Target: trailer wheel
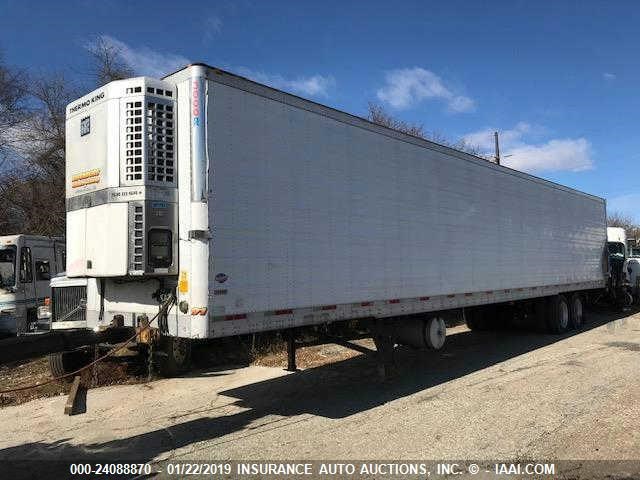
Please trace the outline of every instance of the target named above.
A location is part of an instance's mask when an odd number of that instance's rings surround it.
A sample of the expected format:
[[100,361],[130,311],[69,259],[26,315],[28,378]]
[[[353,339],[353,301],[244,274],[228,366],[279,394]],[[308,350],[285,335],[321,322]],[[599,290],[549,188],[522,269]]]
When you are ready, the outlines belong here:
[[584,306],[581,294],[576,293],[571,296],[570,305],[570,317],[572,329],[573,328],[577,330],[582,328],[584,324]]
[[[69,351],[53,353],[48,355],[48,363],[50,372],[53,377],[57,378],[75,371],[90,363],[90,356],[84,351],[78,350],[76,351]],[[63,378],[64,381],[70,382],[74,379],[71,376]]]
[[442,348],[446,339],[446,325],[442,317],[433,317],[429,319],[428,318],[425,330],[425,340],[428,347],[435,350]]
[[497,320],[496,321],[497,310],[494,306],[489,305],[485,306],[474,307],[465,311],[465,318],[468,328],[473,331],[488,331],[496,328]]
[[566,332],[570,324],[570,308],[569,303],[564,295],[557,295],[549,298],[549,310],[547,316],[547,324],[548,330],[552,333],[558,334]]
[[486,322],[484,322],[484,316],[482,310],[479,308],[467,308],[464,313],[465,317],[465,322],[468,328],[473,331],[480,331],[486,329]]
[[183,373],[189,369],[191,365],[191,340],[183,338],[163,336],[160,342],[160,348],[163,352],[159,364],[159,368],[160,372],[163,376],[170,377]]

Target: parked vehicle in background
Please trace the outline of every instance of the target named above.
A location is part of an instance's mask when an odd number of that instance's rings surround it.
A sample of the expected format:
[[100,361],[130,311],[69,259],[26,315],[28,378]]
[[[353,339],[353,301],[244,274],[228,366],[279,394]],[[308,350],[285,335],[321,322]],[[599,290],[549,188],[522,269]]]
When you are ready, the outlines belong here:
[[[87,328],[87,310],[90,315],[97,314],[99,309],[98,295],[96,279],[92,278],[69,278],[63,273],[52,279],[50,283],[50,301],[48,307],[41,310],[46,313],[41,318],[52,318],[51,330],[61,330],[81,328]],[[97,322],[96,318],[92,318],[90,323],[94,326]]]
[[633,299],[636,304],[640,303],[640,246],[638,242],[639,238],[627,238],[627,247],[628,257],[626,261],[626,270],[628,274],[628,279]]
[[0,237],[0,333],[7,335],[18,335],[50,328],[47,322],[39,322],[37,314],[37,307],[42,305],[50,293],[49,283],[52,276],[65,269],[65,242],[63,237],[50,237],[18,234]]
[[142,77],[113,82],[68,105],[66,138],[68,277],[95,279],[96,296],[86,295],[86,329],[141,328],[158,312],[160,302],[171,308],[159,317],[156,334],[147,336],[170,371],[186,367],[191,339],[214,338],[272,330],[294,331],[298,327],[364,318],[383,358],[397,344],[434,348],[444,346],[446,317],[464,318],[472,329],[484,329],[517,309],[558,334],[582,326],[584,297],[606,291],[609,286],[605,200],[471,155],[387,128],[205,65],[191,65],[161,80]]
[[621,306],[629,306],[633,301],[627,253],[627,240],[624,228],[618,227],[607,227],[607,241],[608,261],[610,273],[609,277],[610,289],[616,303]]

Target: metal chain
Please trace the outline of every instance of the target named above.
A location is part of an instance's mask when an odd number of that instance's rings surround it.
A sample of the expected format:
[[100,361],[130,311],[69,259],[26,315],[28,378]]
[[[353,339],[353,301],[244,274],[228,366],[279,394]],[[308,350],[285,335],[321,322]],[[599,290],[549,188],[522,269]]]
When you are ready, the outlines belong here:
[[98,384],[98,380],[97,361],[99,357],[98,350],[98,344],[94,345],[94,364],[92,368],[92,374],[91,387],[96,387]]
[[153,360],[153,348],[154,342],[153,340],[149,342],[148,355],[147,361],[148,365],[148,376],[147,380],[148,382],[152,381],[154,373]]

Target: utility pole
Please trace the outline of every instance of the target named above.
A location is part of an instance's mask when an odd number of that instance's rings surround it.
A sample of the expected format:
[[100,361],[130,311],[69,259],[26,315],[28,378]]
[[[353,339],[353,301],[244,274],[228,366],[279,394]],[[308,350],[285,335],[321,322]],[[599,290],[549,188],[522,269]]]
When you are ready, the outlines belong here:
[[500,165],[500,158],[499,141],[498,132],[496,131],[494,132],[495,144],[495,163],[499,165]]

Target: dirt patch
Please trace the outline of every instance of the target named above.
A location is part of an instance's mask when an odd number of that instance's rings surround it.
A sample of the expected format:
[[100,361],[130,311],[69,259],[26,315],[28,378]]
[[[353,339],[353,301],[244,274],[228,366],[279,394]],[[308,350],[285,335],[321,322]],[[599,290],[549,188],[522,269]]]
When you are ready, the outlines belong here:
[[[298,368],[303,369],[313,368],[330,363],[342,361],[356,356],[361,354],[356,351],[332,344],[314,346],[302,348],[297,351],[296,359]],[[285,347],[281,351],[269,353],[258,357],[251,363],[255,365],[273,367],[285,367],[287,364],[287,353]],[[373,349],[373,342],[369,340],[362,340],[354,342]]]
[[[82,383],[90,388],[119,384],[132,384],[146,381],[146,377],[140,370],[139,363],[130,363],[119,361],[96,364],[95,368],[84,371],[81,375]],[[0,390],[8,390],[26,385],[41,384],[51,379],[47,357],[42,357],[37,359],[11,363],[0,366]],[[38,398],[50,397],[69,394],[70,383],[64,380],[60,380],[26,390],[0,395],[0,408],[7,406],[25,403]]]
[[[285,368],[287,364],[286,342],[279,334],[264,334],[260,336],[231,337],[196,343],[193,348],[193,366],[195,370],[220,367],[257,365],[262,366]],[[144,383],[148,381],[147,366],[143,359],[122,357],[99,363],[95,367],[81,373],[82,383],[89,388],[94,388],[111,385]],[[0,390],[7,390],[21,386],[43,383],[51,379],[47,356],[36,359],[12,363],[0,366]],[[297,366],[301,369],[311,368],[357,356],[357,352],[331,344],[301,348],[297,352]],[[69,394],[70,383],[65,381],[57,381],[27,390],[0,395],[0,408],[7,406],[25,403],[35,399]],[[373,349],[373,343],[369,340],[359,340],[360,344]]]
[[640,343],[626,342],[618,341],[616,342],[609,342],[606,344],[607,346],[619,348],[631,351],[640,351]]

